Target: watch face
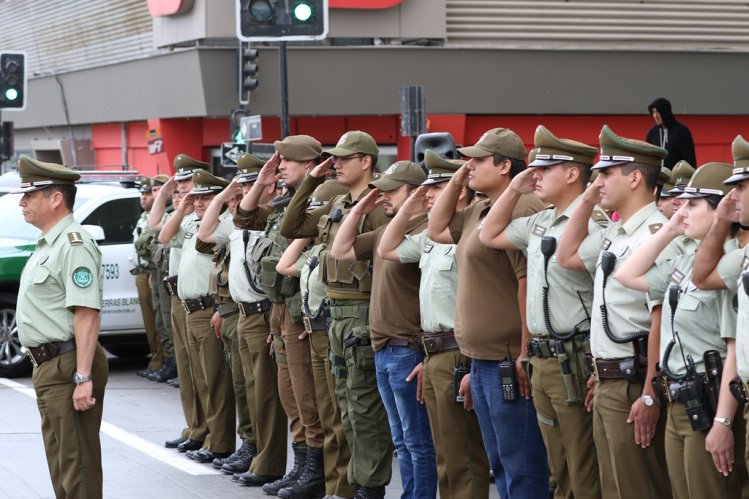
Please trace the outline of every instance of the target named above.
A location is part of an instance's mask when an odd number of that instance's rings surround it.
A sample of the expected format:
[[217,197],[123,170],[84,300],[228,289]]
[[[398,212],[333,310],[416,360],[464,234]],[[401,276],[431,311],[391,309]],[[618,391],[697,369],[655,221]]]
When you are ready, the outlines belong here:
[[654,399],[651,397],[646,395],[642,397],[642,399],[644,404],[649,407],[653,405],[654,403]]

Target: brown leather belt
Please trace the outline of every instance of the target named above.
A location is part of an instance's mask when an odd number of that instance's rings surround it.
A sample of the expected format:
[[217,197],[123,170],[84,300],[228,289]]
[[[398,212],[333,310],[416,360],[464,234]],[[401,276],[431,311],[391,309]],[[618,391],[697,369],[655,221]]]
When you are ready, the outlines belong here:
[[427,357],[434,354],[442,352],[455,351],[460,349],[455,338],[454,332],[450,332],[436,333],[425,333],[422,335],[416,335],[414,338],[422,353]]
[[36,347],[28,347],[27,350],[32,364],[37,367],[43,363],[56,357],[62,354],[76,349],[76,343],[74,338],[63,342],[53,342],[40,345]]
[[173,276],[168,276],[163,279],[163,285],[170,297],[171,296],[177,296],[177,285],[178,275],[171,275]]
[[414,342],[404,338],[389,338],[386,342],[384,346],[387,347],[406,347],[418,350],[418,348]]
[[239,310],[240,315],[244,317],[246,316],[253,315],[265,312],[270,310],[271,306],[271,302],[269,299],[265,299],[257,302],[239,302],[237,303]]
[[215,303],[214,297],[210,296],[203,296],[196,299],[192,299],[182,300],[183,307],[188,314],[201,310],[212,309]]
[[609,360],[594,358],[592,363],[595,372],[598,379],[628,379],[633,380],[637,378],[638,374],[635,366],[636,360],[633,356],[626,358]]

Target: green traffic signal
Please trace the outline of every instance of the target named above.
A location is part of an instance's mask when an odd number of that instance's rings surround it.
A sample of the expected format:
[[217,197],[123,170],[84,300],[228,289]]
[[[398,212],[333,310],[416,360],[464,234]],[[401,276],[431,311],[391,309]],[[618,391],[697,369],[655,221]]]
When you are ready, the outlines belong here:
[[7,88],[5,92],[5,100],[9,102],[15,101],[18,98],[19,94],[18,90],[14,88]]
[[301,23],[307,23],[312,19],[313,15],[313,11],[312,6],[307,2],[303,1],[296,4],[293,8],[293,16],[295,21]]
[[274,11],[274,7],[269,0],[250,0],[248,7],[250,17],[257,23],[269,23],[273,18],[275,13]]

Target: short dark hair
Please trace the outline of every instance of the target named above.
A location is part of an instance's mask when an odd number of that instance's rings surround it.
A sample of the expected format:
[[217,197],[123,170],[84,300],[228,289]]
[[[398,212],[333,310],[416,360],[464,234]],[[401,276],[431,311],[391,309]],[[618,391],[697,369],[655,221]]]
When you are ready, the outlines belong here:
[[710,208],[713,210],[717,209],[718,204],[719,204],[723,197],[724,196],[713,194],[706,196],[705,198]]
[[77,187],[74,185],[64,185],[54,184],[45,189],[46,192],[45,195],[47,197],[51,196],[54,192],[60,192],[63,198],[63,201],[68,211],[72,212],[74,207],[77,190]]
[[371,159],[371,170],[373,174],[377,171],[376,166],[378,162],[378,155],[367,154],[363,154],[363,157],[369,156]]
[[660,176],[660,168],[653,167],[653,166],[635,162],[631,162],[620,166],[623,175],[628,175],[637,169],[642,175],[646,186],[650,192],[654,191],[657,185],[658,180]]
[[510,178],[513,178],[527,168],[525,161],[498,154],[493,155],[494,164],[495,166],[506,160],[510,161],[511,165],[509,174]]
[[564,163],[565,169],[572,168],[577,168],[579,172],[579,179],[583,187],[585,187],[589,181],[592,173],[591,169],[592,165],[587,164],[578,162],[570,161]]

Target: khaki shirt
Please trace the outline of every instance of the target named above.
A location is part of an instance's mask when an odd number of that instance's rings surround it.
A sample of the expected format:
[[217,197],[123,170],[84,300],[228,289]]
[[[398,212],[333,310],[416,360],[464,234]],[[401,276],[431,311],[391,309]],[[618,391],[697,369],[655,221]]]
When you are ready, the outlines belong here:
[[[258,284],[258,290],[254,289],[248,280],[246,266],[250,268],[250,255],[254,246],[257,242],[265,234],[261,231],[247,230],[248,236],[248,241],[246,247],[244,241],[244,233],[246,229],[235,229],[229,236],[231,258],[229,264],[229,288],[232,299],[236,302],[241,302],[252,303],[264,300],[267,297],[261,291]],[[251,272],[254,282],[258,282],[257,276],[253,276]]]
[[[180,228],[176,234],[169,243],[170,252],[169,269],[169,276],[176,275],[179,271],[182,252],[182,246],[184,242],[184,236],[186,232],[184,228],[197,219],[196,214],[192,213],[185,216],[180,224]],[[171,213],[166,213],[162,219],[162,227],[172,215]]]
[[[729,312],[730,308],[725,306],[732,300],[732,294],[727,290],[701,290],[694,285],[691,279],[694,263],[696,247],[692,247],[689,254],[656,264],[647,272],[647,279],[650,290],[650,296],[663,299],[660,351],[661,366],[664,366],[663,357],[668,344],[674,339],[673,329],[678,333],[678,339],[671,352],[667,368],[676,375],[686,374],[686,367],[683,360],[687,355],[691,355],[698,371],[704,372],[703,353],[708,350],[718,350],[722,359],[726,358],[727,348],[724,338],[735,338],[735,329],[723,330],[721,326],[724,322],[723,314]],[[678,286],[681,291],[674,317],[674,329],[671,324],[672,310],[669,298],[669,288],[673,285]]]
[[[516,219],[511,222],[505,232],[508,239],[515,247],[523,251],[527,258],[527,305],[526,314],[529,332],[533,335],[550,335],[546,325],[543,301],[544,287],[548,286],[548,308],[552,327],[558,334],[567,334],[573,331],[588,331],[590,327],[590,318],[593,296],[593,279],[587,271],[567,270],[560,266],[555,252],[549,260],[547,272],[544,271],[545,258],[540,248],[543,236],[555,237],[558,245],[564,227],[582,197],[578,196],[563,213],[558,215],[553,207],[530,216]],[[599,231],[600,227],[591,219],[588,225],[589,234]]]
[[[518,280],[526,276],[526,259],[520,250],[497,250],[488,248],[479,241],[479,232],[484,219],[491,206],[491,200],[482,200],[456,212],[449,225],[451,236],[457,245],[456,254],[459,281],[456,304],[455,335],[461,352],[468,357],[484,360],[500,360],[506,357],[508,344],[513,357],[519,356],[521,352],[522,326],[518,300]],[[545,208],[542,202],[534,195],[523,195],[515,207],[512,218],[530,215]]]
[[[603,302],[603,273],[600,269],[600,259],[604,251],[611,251],[617,258],[615,267],[608,279],[605,291],[605,296],[610,327],[614,336],[621,338],[640,331],[649,331],[651,323],[651,312],[654,307],[661,304],[661,300],[650,298],[646,292],[636,291],[625,287],[613,277],[624,260],[666,222],[667,218],[659,212],[655,203],[649,203],[638,211],[625,223],[621,220],[613,223],[607,228],[587,236],[578,249],[578,254],[591,274],[595,274],[593,308],[591,330],[591,348],[593,356],[602,359],[614,359],[630,357],[634,354],[633,343],[615,343],[608,338],[603,328],[601,309]],[[682,238],[677,238],[659,255],[658,262],[671,259],[683,253]]]
[[[317,313],[326,297],[326,288],[320,277],[319,272],[320,267],[319,260],[319,255],[326,246],[318,244],[303,252],[297,260],[295,264],[300,273],[300,285],[303,302],[306,300],[309,311],[313,314]],[[318,258],[318,262],[311,271],[310,269],[310,259],[314,257]]]
[[458,280],[457,266],[455,256],[456,245],[436,243],[429,239],[426,230],[416,235],[407,235],[397,248],[397,255],[402,263],[409,263],[418,262],[421,273],[419,292],[421,327],[427,333],[454,332],[455,303],[457,294]]
[[182,251],[178,273],[179,277],[177,282],[178,288],[178,296],[183,300],[195,299],[210,294],[209,283],[211,271],[214,266],[212,255],[199,252],[196,247],[198,230],[200,221],[197,217],[192,217],[187,224],[182,224],[176,238],[182,240]]
[[71,215],[66,216],[44,235],[38,239],[36,249],[27,262],[21,274],[16,313],[20,342],[27,347],[35,347],[45,343],[66,341],[74,337],[74,309],[79,306],[98,310],[102,310],[103,279],[101,272],[101,253],[97,244]]
[[738,308],[736,323],[736,350],[738,374],[745,381],[749,381],[749,296],[746,289],[744,289],[742,275],[749,271],[749,245],[742,248],[736,249],[727,254],[720,260],[717,270],[730,291],[735,292],[737,296]]

